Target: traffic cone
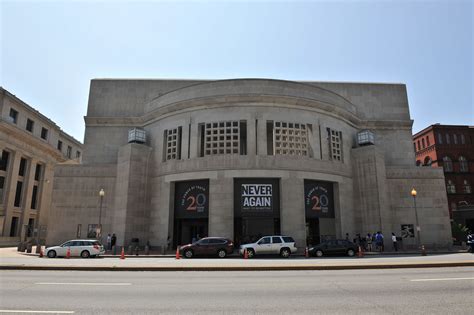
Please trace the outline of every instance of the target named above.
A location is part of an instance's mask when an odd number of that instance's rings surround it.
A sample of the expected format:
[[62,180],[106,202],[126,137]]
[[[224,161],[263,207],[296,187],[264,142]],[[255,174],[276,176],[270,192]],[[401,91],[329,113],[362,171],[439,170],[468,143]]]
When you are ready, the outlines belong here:
[[248,259],[248,252],[246,248],[244,250],[244,259]]
[[120,259],[123,260],[125,259],[125,255],[124,248],[122,245],[121,256],[120,254]]
[[68,260],[71,256],[70,247],[68,247],[66,255],[66,257]]
[[176,254],[175,259],[179,260],[180,258],[179,245],[178,245],[176,250]]
[[309,258],[309,251],[307,246],[305,249],[305,258]]
[[364,257],[363,251],[360,245],[358,248],[358,257],[360,258]]
[[44,256],[42,248],[40,248],[40,250],[39,257],[42,258]]

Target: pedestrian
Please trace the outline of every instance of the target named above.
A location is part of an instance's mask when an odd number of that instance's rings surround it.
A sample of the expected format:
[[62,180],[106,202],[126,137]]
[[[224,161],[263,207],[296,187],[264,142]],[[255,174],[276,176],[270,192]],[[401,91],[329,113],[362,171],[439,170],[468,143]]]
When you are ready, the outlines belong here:
[[116,244],[116,240],[117,238],[114,232],[111,237],[111,245],[112,249]]
[[471,233],[467,235],[467,243],[469,247],[468,251],[472,253],[474,253],[474,233]]
[[397,239],[396,235],[392,232],[392,237],[391,235],[394,250],[397,251],[398,251],[398,248]]
[[167,249],[168,251],[171,250],[171,240],[169,235],[168,234],[167,241]]
[[366,238],[367,250],[368,251],[372,251],[372,235],[369,233],[368,233]]
[[376,235],[376,241],[377,249],[381,252],[385,251],[384,250],[384,239],[383,235],[379,230]]
[[111,250],[111,237],[110,232],[107,236],[107,249],[110,250]]

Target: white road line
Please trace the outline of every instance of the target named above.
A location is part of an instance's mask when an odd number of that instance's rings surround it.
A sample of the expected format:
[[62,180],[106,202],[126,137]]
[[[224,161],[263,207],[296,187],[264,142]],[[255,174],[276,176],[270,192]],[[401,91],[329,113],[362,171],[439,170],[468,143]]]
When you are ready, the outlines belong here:
[[409,281],[415,282],[432,281],[448,281],[465,280],[474,280],[474,277],[469,277],[465,278],[447,278],[429,279],[413,279]]
[[25,313],[44,314],[73,314],[76,312],[72,311],[42,311],[24,310],[0,310],[0,313]]
[[35,285],[76,285],[95,286],[127,286],[132,284],[130,283],[63,283],[45,282],[41,282],[39,283],[35,283]]

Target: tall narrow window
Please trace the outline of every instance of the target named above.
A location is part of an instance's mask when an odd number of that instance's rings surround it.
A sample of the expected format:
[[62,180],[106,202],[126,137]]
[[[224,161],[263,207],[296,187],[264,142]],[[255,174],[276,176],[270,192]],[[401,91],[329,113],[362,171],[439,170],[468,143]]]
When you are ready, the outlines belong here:
[[58,150],[61,151],[62,151],[62,145],[63,145],[62,141],[58,140],[57,147]]
[[81,155],[81,152],[80,151],[76,151],[76,159],[80,159]]
[[450,194],[455,194],[456,192],[456,188],[454,184],[451,180],[448,180],[446,187],[447,187],[447,193]]
[[27,160],[25,158],[21,158],[20,162],[18,175],[22,177],[25,176],[26,171],[27,167]]
[[179,128],[169,129],[164,131],[164,141],[165,161],[170,160],[177,160],[181,159],[181,153],[182,131],[182,127],[177,127]]
[[10,111],[9,115],[10,119],[11,122],[15,124],[17,124],[18,118],[18,111],[14,110],[16,109],[11,108]]
[[443,166],[444,172],[452,172],[453,170],[453,165],[452,161],[449,157],[445,156],[444,158],[443,156]]
[[430,146],[430,143],[429,136],[426,136],[426,140],[427,146]]
[[438,138],[438,142],[439,144],[443,144],[443,140],[442,135],[441,133],[437,133]]
[[329,148],[330,152],[330,156],[332,160],[343,161],[342,140],[342,132],[327,128],[328,136]]
[[22,188],[22,181],[18,181],[17,183],[16,190],[15,194],[14,207],[19,207],[21,206]]
[[37,207],[38,191],[38,187],[39,186],[35,185],[33,187],[31,203],[31,209],[36,209]]
[[4,176],[0,176],[0,204],[3,204],[4,198],[4,192],[5,178]]
[[26,128],[27,131],[32,132],[33,132],[34,125],[34,121],[30,119],[27,119]]
[[454,144],[457,144],[458,142],[457,134],[453,134],[453,140]]
[[42,167],[42,165],[40,164],[36,164],[35,173],[35,181],[39,181],[41,177]]
[[41,138],[45,140],[47,140],[48,134],[48,129],[47,129],[43,127],[42,126],[41,133]]
[[446,144],[450,144],[450,138],[449,134],[444,135],[446,136]]
[[424,150],[425,146],[425,140],[426,139],[422,138],[422,147]]
[[464,156],[460,156],[459,159],[460,172],[468,172],[469,170],[468,162],[467,160]]
[[67,148],[66,156],[70,159],[71,159],[72,153],[72,148],[73,147],[69,146]]
[[8,151],[3,150],[2,153],[0,163],[0,171],[7,171],[8,166],[9,158],[10,155]]
[[463,192],[467,194],[471,194],[472,193],[472,189],[470,183],[466,180],[464,180],[463,183]]
[[460,135],[461,139],[461,144],[465,144],[465,138],[464,134],[462,134]]
[[28,222],[27,238],[28,237],[33,237],[34,233],[34,219],[32,218],[30,218]]
[[19,218],[17,217],[12,217],[11,221],[10,230],[10,237],[14,237],[17,236],[18,228],[18,224]]
[[420,141],[419,139],[417,142],[418,151],[421,150],[421,146]]

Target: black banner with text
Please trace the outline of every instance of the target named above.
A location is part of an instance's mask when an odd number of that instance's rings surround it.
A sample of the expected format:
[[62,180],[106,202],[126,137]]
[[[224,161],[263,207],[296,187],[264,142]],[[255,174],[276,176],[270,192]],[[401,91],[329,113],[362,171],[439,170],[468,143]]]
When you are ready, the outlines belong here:
[[334,208],[333,187],[333,183],[320,181],[308,180],[304,180],[304,190],[305,206],[306,218],[334,218],[335,216]]

